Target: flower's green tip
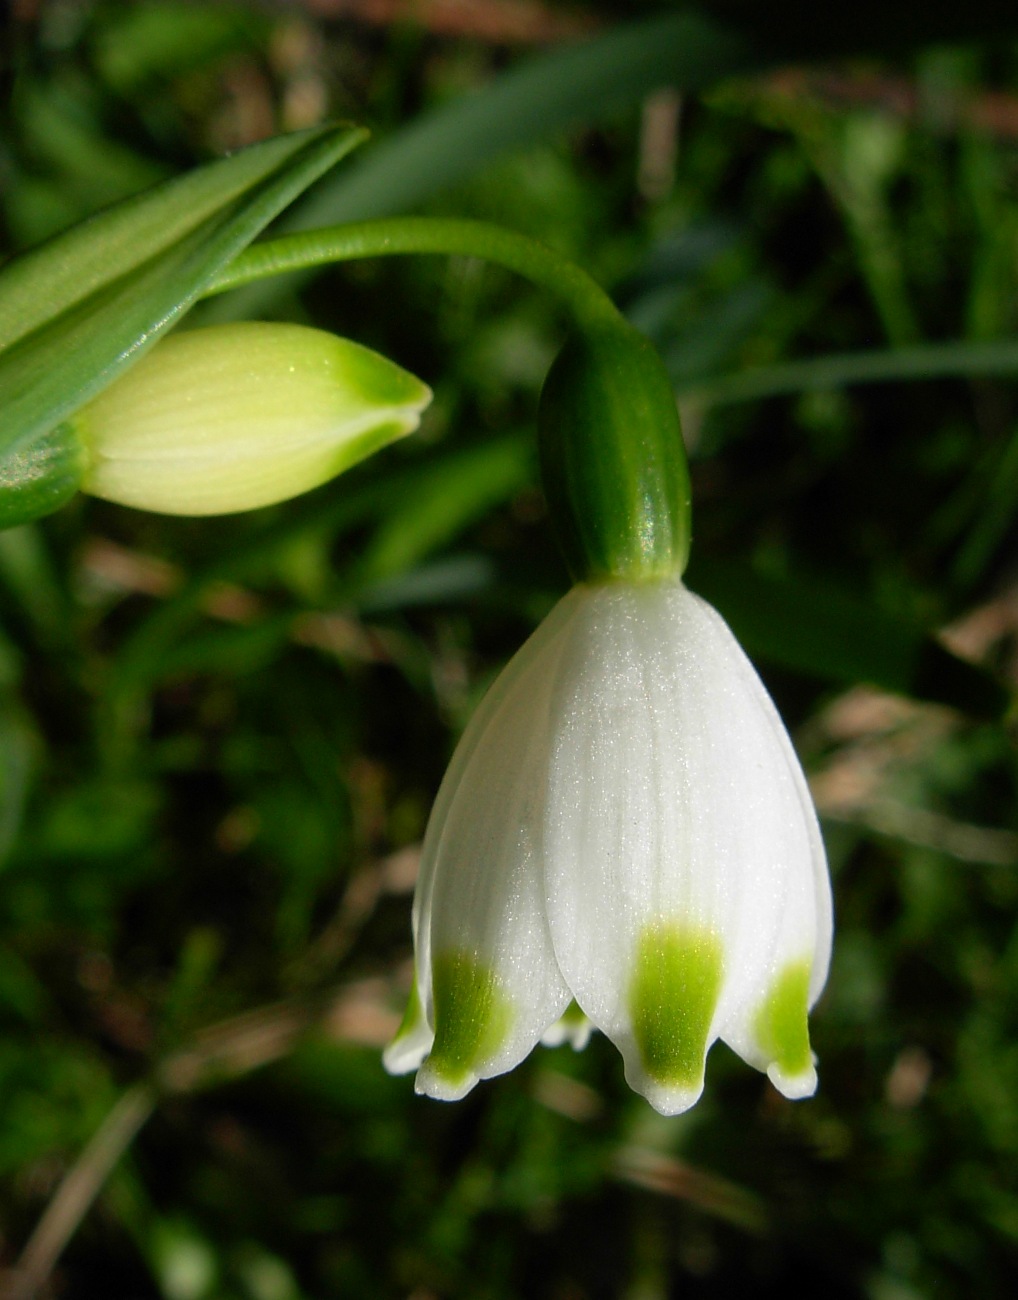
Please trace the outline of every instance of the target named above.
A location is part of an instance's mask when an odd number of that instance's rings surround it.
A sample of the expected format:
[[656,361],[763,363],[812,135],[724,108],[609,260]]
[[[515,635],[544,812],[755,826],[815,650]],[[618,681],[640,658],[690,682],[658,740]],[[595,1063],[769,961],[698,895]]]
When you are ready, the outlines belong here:
[[403,1017],[395,1036],[383,1053],[383,1064],[388,1073],[396,1075],[404,1074],[417,1069],[430,1049],[434,1036],[430,1030],[415,974]]
[[637,946],[629,1001],[639,1066],[627,1061],[627,1076],[635,1071],[640,1076],[639,1087],[663,1113],[679,1113],[693,1104],[702,1092],[706,1053],[723,977],[723,951],[720,937],[710,929],[681,922],[662,922],[646,925]]
[[768,1062],[767,1073],[773,1085],[789,1099],[800,1099],[811,1095],[816,1091],[817,1079],[814,1060],[810,1045],[807,1018],[811,961],[805,959],[789,963],[780,971],[756,1015],[754,1027],[761,1051]]
[[232,513],[282,501],[320,485],[416,427],[432,393],[420,380],[373,351],[322,331],[290,324],[248,322],[179,332],[164,340],[72,417],[87,457],[82,488],[93,495],[155,512],[184,515],[210,515]]
[[512,1005],[499,987],[493,970],[467,952],[452,951],[435,955],[432,974],[435,1033],[434,1044],[417,1077],[416,1090],[440,1100],[458,1100],[476,1084],[485,1065],[502,1047],[512,1024]]

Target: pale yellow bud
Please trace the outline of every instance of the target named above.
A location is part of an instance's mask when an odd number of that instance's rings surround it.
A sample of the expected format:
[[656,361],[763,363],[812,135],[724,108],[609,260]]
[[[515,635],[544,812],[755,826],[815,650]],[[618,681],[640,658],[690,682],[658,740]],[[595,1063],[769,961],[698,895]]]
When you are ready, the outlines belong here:
[[384,357],[360,345],[319,330],[291,324],[248,322],[185,331],[168,336],[72,418],[88,459],[81,489],[98,497],[156,512],[183,515],[210,515],[237,512],[285,500],[317,486],[415,428],[432,394],[423,382]]

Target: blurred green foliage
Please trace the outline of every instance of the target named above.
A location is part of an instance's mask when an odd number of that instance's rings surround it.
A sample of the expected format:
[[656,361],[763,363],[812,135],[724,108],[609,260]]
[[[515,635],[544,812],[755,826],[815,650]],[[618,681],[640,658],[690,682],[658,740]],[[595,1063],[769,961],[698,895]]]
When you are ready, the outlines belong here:
[[[528,49],[509,5],[463,6],[460,31],[437,30],[427,3],[371,23],[367,8],[69,0],[18,7],[4,42],[0,215],[4,251],[20,251],[113,200],[249,140],[338,118],[366,123],[376,140],[286,216],[290,225],[417,210],[497,220],[543,239],[588,267],[662,350],[680,394],[695,484],[693,585],[717,603],[758,659],[814,777],[836,883],[839,925],[831,983],[813,1023],[822,1084],[816,1100],[789,1105],[719,1045],[710,1056],[706,1097],[689,1115],[665,1121],[625,1089],[616,1052],[597,1037],[583,1055],[540,1049],[518,1070],[449,1107],[419,1099],[378,1062],[407,986],[413,854],[454,739],[489,680],[565,586],[537,489],[532,430],[537,390],[563,333],[555,305],[503,273],[458,259],[351,265],[206,304],[197,313],[279,315],[333,329],[389,354],[433,385],[437,398],[420,434],[302,500],[232,519],[167,521],[81,498],[41,524],[0,535],[0,1266],[11,1268],[69,1169],[97,1169],[96,1135],[153,1111],[83,1214],[40,1295],[248,1300],[348,1297],[703,1298],[807,1293],[885,1300],[1011,1295],[1018,1240],[1018,851],[1015,754],[999,717],[1015,685],[1018,402],[1001,353],[1018,335],[1018,45],[994,6],[883,6],[863,35],[848,19],[823,34],[827,63],[786,63],[818,52],[789,3],[763,33],[736,3],[631,27],[631,5],[537,6]],[[682,94],[658,93],[669,68]]]

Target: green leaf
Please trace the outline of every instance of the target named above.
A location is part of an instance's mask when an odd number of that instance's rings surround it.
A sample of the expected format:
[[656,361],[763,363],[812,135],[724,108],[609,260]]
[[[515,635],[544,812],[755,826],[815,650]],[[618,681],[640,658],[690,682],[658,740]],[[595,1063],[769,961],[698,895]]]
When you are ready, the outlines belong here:
[[817,577],[762,575],[739,565],[694,558],[689,571],[689,586],[716,606],[751,656],[825,680],[851,685],[861,681],[909,697],[943,703],[979,717],[1000,718],[1007,712],[1011,696],[990,674],[952,654],[921,626],[896,617]]
[[[357,165],[288,215],[285,229],[300,230],[406,212],[433,195],[482,171],[500,154],[545,140],[575,123],[602,119],[616,111],[638,103],[648,94],[666,85],[693,92],[754,63],[751,49],[728,29],[699,15],[687,13],[653,18],[617,27],[592,39],[579,41],[534,56],[479,90],[432,110],[372,149]],[[283,279],[252,285],[203,310],[203,319],[232,319],[256,313],[280,293]]]
[[10,450],[47,431],[98,391],[178,320],[217,271],[244,248],[291,200],[364,139],[365,132],[349,126],[332,126],[270,140],[198,169],[115,206],[18,259],[0,271],[0,407],[4,414],[0,435],[0,450]]
[[431,112],[371,152],[357,168],[292,214],[295,229],[399,211],[487,166],[495,154],[540,140],[594,113],[599,118],[640,101],[646,94],[667,84],[691,91],[744,68],[750,57],[747,46],[722,27],[693,14],[655,18],[617,27],[600,37],[571,44],[534,57],[484,89]]

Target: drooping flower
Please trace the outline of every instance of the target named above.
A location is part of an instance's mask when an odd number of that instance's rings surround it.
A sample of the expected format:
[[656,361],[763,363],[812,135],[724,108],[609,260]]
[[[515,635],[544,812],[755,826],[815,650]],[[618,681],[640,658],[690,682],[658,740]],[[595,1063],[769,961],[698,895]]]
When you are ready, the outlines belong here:
[[417,427],[432,393],[419,379],[378,353],[322,330],[275,322],[243,322],[172,333],[69,419],[83,451],[82,491],[119,503],[169,514],[208,515],[241,511],[285,500],[315,487]]
[[457,747],[428,824],[414,905],[415,981],[405,1019],[384,1060],[393,1073],[417,1069],[417,1090],[449,1100],[522,1061],[538,1041],[583,1044],[591,1023],[617,1044],[629,1083],[665,1115],[687,1110],[702,1092],[707,1050],[720,1037],[791,1099],[811,1095],[817,1083],[806,1017],[825,984],[831,948],[832,904],[825,855],[809,791],[785,728],[756,673],[721,617],[681,582],[689,543],[689,480],[672,388],[661,362],[647,341],[621,321],[591,327],[567,343],[545,382],[539,414],[542,473],[552,524],[577,585],[560,601],[490,688]]
[[720,1037],[788,1097],[807,1097],[817,1086],[806,1018],[826,979],[831,937],[831,902],[825,857],[808,789],[784,727],[754,670],[720,616],[674,577],[652,582],[578,585],[558,604],[493,685],[465,732],[440,791],[427,832],[415,905],[416,987],[404,1026],[384,1058],[390,1071],[418,1070],[417,1089],[437,1098],[457,1099],[481,1079],[512,1069],[542,1038],[567,1036],[557,1024],[573,1003],[620,1048],[630,1084],[666,1115],[684,1111],[701,1095],[708,1046]]

